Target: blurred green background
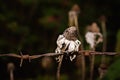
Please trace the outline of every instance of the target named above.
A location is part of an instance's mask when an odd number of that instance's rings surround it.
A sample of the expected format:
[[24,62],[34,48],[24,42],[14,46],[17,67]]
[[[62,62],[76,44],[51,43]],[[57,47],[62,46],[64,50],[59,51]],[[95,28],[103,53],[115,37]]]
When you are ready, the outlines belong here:
[[[99,23],[99,18],[101,15],[105,15],[107,19],[106,25],[107,27],[107,38],[108,42],[107,47],[107,51],[115,51],[120,52],[120,26],[119,22],[120,16],[120,9],[119,11],[120,4],[120,0],[0,0],[0,53],[3,54],[13,52],[19,54],[20,50],[21,51],[25,54],[31,54],[29,55],[40,54],[50,52],[54,52],[54,51],[56,47],[56,40],[59,34],[63,32],[68,26],[68,13],[72,6],[77,3],[80,7],[79,24],[80,33],[82,36],[82,38],[84,38],[85,30],[87,25],[90,24],[95,21]],[[54,59],[55,58],[45,58],[33,60],[30,64],[28,61],[25,61],[22,68],[19,67],[19,59],[8,57],[0,57],[0,80],[9,80],[9,74],[7,70],[7,63],[11,62],[15,63],[16,68],[14,72],[15,76],[15,80],[55,80],[55,76],[57,65],[57,64]],[[79,69],[74,62],[66,61],[66,59],[63,63],[62,70],[62,80],[72,80],[78,77],[78,80],[80,80],[78,76],[79,73],[81,76],[81,71],[77,70]],[[120,62],[119,56],[111,56],[113,57],[108,56],[107,59],[110,66],[108,70],[109,70],[107,75],[105,76],[105,80],[119,80],[120,78],[119,69],[120,71],[120,66],[119,62]],[[96,60],[95,67],[95,71],[96,75],[93,76],[95,80],[99,77],[97,69],[100,63],[100,56],[96,56],[98,57]],[[87,66],[87,69],[89,69],[89,66]],[[89,64],[89,61],[86,63]],[[89,73],[89,71],[86,72]]]

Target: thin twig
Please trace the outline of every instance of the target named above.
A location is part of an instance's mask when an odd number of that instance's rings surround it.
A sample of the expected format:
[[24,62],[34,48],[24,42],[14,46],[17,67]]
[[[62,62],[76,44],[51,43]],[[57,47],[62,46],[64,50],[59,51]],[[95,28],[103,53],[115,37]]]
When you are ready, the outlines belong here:
[[[104,14],[103,16],[101,16],[101,21],[100,22],[101,22],[102,32],[103,33],[103,47],[102,47],[102,51],[104,52],[104,51],[106,51],[106,47],[107,47],[107,31],[106,31],[106,20]],[[101,58],[101,64],[100,65],[106,65],[106,56],[105,55],[102,55],[102,58]],[[102,70],[100,71],[100,77],[99,78],[102,79],[103,75],[105,75],[103,73],[104,70],[101,68],[101,66],[99,67]],[[106,71],[108,71],[106,70]],[[106,68],[107,69],[107,68]]]
[[10,73],[10,80],[14,80],[13,70],[11,70]]
[[[84,55],[81,55],[81,59],[82,69],[82,80],[85,80],[85,75],[86,73],[85,74],[86,70],[86,65],[85,67],[86,63],[85,65],[85,59]],[[81,45],[81,50],[83,50],[84,49],[83,44],[83,43],[80,33],[78,23],[78,16],[76,16],[75,21],[75,22],[77,29],[78,37],[82,44]]]
[[[69,25],[71,26],[75,26],[77,29],[78,38],[81,42],[82,43],[81,45],[81,49],[82,51],[84,47],[83,46],[82,38],[81,37],[79,29],[78,18],[78,14],[74,14],[72,17],[70,14],[71,10],[69,13]],[[86,72],[85,63],[85,59],[84,55],[81,55],[81,60],[82,70],[81,68],[82,72],[82,80],[85,80],[85,70]],[[76,11],[76,13],[77,13],[77,12]],[[74,17],[74,18],[73,19],[73,17]],[[78,58],[79,58],[79,57],[78,56]]]
[[[107,37],[106,24],[106,20],[104,19],[105,20],[101,20],[101,24],[103,33],[103,49],[102,50],[103,52],[106,51],[107,43]],[[105,55],[103,55],[101,61],[101,63],[105,63]],[[104,16],[103,16],[104,18],[106,17]]]
[[62,63],[63,57],[63,55],[59,56],[61,57],[60,60],[60,61],[57,68],[57,80],[60,80],[60,71]]
[[[90,80],[93,80],[94,68],[95,58],[95,54],[93,54],[92,56],[91,54],[91,58],[90,71]],[[91,50],[95,51],[95,45],[94,48]]]
[[91,58],[90,71],[90,80],[93,80],[94,68],[95,57],[94,53],[92,56],[91,54]]
[[85,64],[85,57],[83,53],[81,54],[82,56],[81,55],[82,64],[81,62],[82,66],[82,80],[85,80],[85,71],[86,71],[85,67],[86,69]]
[[14,76],[13,72],[15,67],[13,63],[8,63],[7,68],[8,66],[8,70],[10,74],[10,80],[14,80]]

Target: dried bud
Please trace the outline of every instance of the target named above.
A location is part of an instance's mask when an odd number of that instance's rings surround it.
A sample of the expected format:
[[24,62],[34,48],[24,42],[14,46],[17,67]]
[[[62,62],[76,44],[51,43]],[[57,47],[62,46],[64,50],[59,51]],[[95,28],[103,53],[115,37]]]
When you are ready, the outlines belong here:
[[80,8],[78,4],[74,4],[71,10],[72,11],[76,11],[74,12],[80,13]]
[[87,42],[90,46],[91,49],[94,49],[96,45],[100,43],[101,42],[103,42],[103,37],[101,33],[100,34],[100,29],[99,28],[95,22],[94,22],[89,26],[87,27],[88,31],[85,36]]
[[7,67],[8,69],[8,71],[14,70],[15,68],[14,63],[8,63]]
[[100,32],[100,30],[98,26],[94,21],[91,26],[91,32],[96,32],[96,33]]
[[43,59],[42,57],[42,62],[41,63],[43,68],[46,69],[50,69],[53,65],[53,61],[51,57],[44,57]]
[[77,34],[77,28],[73,26],[74,27],[70,27],[66,29],[63,33],[63,35],[66,39],[71,40],[75,40],[73,41],[77,40],[78,35]]
[[99,18],[101,22],[106,22],[106,18],[103,14],[102,16],[99,17],[101,18]]

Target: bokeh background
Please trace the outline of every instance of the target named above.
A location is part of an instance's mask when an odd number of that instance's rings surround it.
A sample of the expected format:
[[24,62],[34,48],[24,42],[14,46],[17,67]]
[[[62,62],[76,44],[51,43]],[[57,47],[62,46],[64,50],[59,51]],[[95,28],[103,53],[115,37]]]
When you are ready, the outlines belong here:
[[[54,52],[54,51],[56,47],[56,40],[59,34],[61,34],[68,26],[68,13],[72,6],[77,3],[80,7],[79,24],[80,33],[84,39],[85,30],[87,25],[91,24],[93,22],[97,22],[99,26],[100,25],[99,20],[100,16],[102,15],[106,16],[107,38],[107,51],[113,51],[120,52],[120,8],[119,10],[120,4],[120,0],[0,0],[0,54],[10,53],[13,52],[19,55],[20,51],[24,54],[28,54],[32,55],[37,54],[41,54],[49,52]],[[0,80],[9,80],[9,73],[7,69],[7,64],[12,61],[15,65],[14,76],[15,74],[15,80],[55,80],[55,79],[57,64],[53,58],[46,57],[44,58],[34,60],[30,63],[26,60],[24,63],[22,68],[19,67],[19,59],[8,57],[0,57]],[[107,56],[107,61],[109,65],[108,73],[105,77],[105,80],[119,80],[120,78],[120,73],[119,75],[120,69],[120,61],[119,56]],[[77,63],[73,61],[73,62],[67,61],[69,60],[64,60],[62,67],[62,80],[72,80],[81,75],[81,71],[79,69],[76,65]],[[94,78],[95,80],[97,79],[99,75],[97,69],[100,63],[100,57],[98,56],[96,60],[95,65],[96,66]],[[89,64],[89,61],[87,61],[86,64]],[[88,70],[89,69],[89,65],[87,65]],[[89,71],[86,72],[89,73]]]

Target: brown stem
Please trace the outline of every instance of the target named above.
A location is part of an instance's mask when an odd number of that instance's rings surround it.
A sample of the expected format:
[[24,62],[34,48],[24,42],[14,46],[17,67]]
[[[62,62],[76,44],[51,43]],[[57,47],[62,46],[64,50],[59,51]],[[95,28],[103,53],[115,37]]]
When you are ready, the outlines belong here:
[[10,80],[14,80],[13,70],[11,70],[10,73]]
[[[82,80],[85,80],[86,68],[85,64],[86,66],[85,61],[85,56],[82,52],[81,56],[81,60],[82,70]],[[81,50],[83,50],[83,45],[81,45]],[[80,35],[78,35],[80,39],[81,39]]]
[[85,57],[83,53],[81,57],[82,63],[81,61],[82,67],[82,80],[85,80],[85,72],[86,71],[85,67],[86,69],[85,64]]
[[8,63],[7,68],[8,66],[8,70],[10,74],[10,80],[14,80],[14,73],[13,75],[14,68],[15,68],[13,63]]
[[[101,23],[103,34],[103,47],[102,51],[105,52],[106,51],[107,39],[106,26],[105,21],[102,21]],[[101,61],[103,63],[105,63],[105,55],[103,55]]]
[[[75,18],[74,22],[75,20],[75,25],[77,29],[77,31],[78,37],[82,44],[81,45],[81,50],[83,50],[84,49],[82,39],[79,31],[78,22],[78,16],[76,14]],[[86,69],[85,64],[85,59],[84,55],[81,55],[81,59],[82,69],[82,80],[85,80],[85,73]]]
[[57,80],[60,80],[60,71],[62,63],[63,57],[63,55],[61,55],[61,57],[60,61],[58,65],[57,72]]
[[[103,16],[103,20],[101,20],[101,24],[103,35],[103,44],[102,51],[105,52],[106,51],[107,43],[107,37],[106,24],[105,16]],[[106,65],[106,56],[104,55],[102,55],[101,61],[101,65]],[[101,80],[104,74],[101,72],[99,77]]]
[[91,65],[90,72],[90,80],[93,80],[94,68],[95,55],[91,55],[91,62],[90,67]]
[[107,39],[106,26],[105,22],[104,21],[102,22],[101,23],[103,34],[103,51],[106,51]]
[[[82,53],[81,58],[82,70],[82,80],[85,80],[85,73],[86,69],[85,64],[85,58],[83,54]],[[80,34],[78,24],[78,20],[76,16],[75,21],[75,25],[76,23],[78,37],[82,44],[81,45],[81,50],[83,50],[83,44],[82,39]]]
[[[91,55],[91,59],[90,68],[90,80],[93,80],[94,68],[95,59],[95,55],[93,55],[95,54]],[[96,51],[95,50],[95,45],[93,49],[90,50]]]

